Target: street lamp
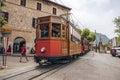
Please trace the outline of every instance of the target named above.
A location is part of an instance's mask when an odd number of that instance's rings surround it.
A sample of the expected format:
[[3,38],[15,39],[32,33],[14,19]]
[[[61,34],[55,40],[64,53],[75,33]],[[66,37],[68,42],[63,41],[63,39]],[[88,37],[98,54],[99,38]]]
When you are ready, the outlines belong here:
[[95,42],[96,46],[95,44],[95,52],[97,52],[97,38],[96,29],[95,32],[96,38]]

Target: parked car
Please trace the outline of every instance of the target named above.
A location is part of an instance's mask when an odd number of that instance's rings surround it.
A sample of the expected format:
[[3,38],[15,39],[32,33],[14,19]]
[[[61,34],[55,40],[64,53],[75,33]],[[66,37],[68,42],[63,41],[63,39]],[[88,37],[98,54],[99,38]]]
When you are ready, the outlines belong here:
[[120,46],[116,46],[112,48],[110,52],[111,55],[114,56],[119,56],[120,58]]

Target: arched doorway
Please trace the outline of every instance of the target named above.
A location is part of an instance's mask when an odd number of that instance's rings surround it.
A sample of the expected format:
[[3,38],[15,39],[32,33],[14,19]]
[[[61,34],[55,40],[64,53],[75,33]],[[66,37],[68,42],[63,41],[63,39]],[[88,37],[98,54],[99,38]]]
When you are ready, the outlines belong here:
[[21,49],[21,47],[24,45],[22,44],[26,44],[26,43],[25,39],[21,37],[17,37],[14,41],[13,46],[13,53],[20,53]]

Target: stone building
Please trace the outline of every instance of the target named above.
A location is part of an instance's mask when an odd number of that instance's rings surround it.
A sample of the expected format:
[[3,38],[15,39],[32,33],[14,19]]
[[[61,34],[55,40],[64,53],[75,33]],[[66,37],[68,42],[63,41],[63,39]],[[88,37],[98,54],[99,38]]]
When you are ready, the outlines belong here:
[[9,44],[11,45],[13,50],[12,49],[13,53],[19,53],[22,45],[25,43],[27,48],[27,53],[29,53],[31,49],[34,45],[34,41],[36,37],[36,29],[35,31],[36,23],[36,19],[39,17],[51,15],[55,15],[60,16],[61,14],[65,14],[69,13],[71,9],[70,8],[57,3],[53,2],[49,0],[7,0],[5,1],[6,7],[2,8],[4,9],[4,11],[8,13],[7,18],[8,16],[8,24],[6,24],[3,28],[12,30],[11,35],[8,37],[4,37],[4,45],[6,49]]

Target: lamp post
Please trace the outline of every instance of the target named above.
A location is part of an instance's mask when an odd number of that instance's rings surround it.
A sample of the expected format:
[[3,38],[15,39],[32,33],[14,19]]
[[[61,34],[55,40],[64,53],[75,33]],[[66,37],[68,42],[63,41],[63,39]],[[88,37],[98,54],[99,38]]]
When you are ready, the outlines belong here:
[[96,46],[95,44],[95,52],[97,52],[97,38],[96,29],[95,32],[96,38],[95,42]]
[[1,43],[1,49],[2,59],[3,63],[2,63],[4,67],[5,65],[5,54],[4,41],[4,37],[3,37],[1,32],[2,30],[0,26],[0,33],[1,37],[0,35],[1,40],[0,45]]

